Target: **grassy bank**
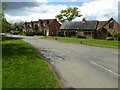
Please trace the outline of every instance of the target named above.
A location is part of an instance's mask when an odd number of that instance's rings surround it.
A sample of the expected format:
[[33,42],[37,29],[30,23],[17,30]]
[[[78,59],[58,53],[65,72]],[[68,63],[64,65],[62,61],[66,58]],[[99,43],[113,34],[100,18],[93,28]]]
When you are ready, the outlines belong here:
[[82,44],[91,46],[95,46],[109,48],[118,48],[120,41],[119,42],[117,41],[107,40],[93,39],[84,39],[78,38],[64,37],[56,37],[48,36],[46,37],[42,37],[42,39],[47,39],[60,41],[69,43]]
[[58,81],[52,71],[49,67],[48,65],[44,60],[44,59],[40,53],[30,45],[18,39],[10,38],[3,37],[3,41],[2,46],[3,50],[2,51],[3,58],[2,67],[2,76],[3,80],[2,85],[3,88],[56,88],[60,87],[60,85]]

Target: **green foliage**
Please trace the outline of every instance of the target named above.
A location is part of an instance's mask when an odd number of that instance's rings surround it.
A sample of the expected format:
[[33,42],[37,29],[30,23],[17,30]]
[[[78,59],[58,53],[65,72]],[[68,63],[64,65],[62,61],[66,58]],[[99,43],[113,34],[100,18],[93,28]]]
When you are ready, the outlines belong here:
[[19,35],[27,35],[23,32],[19,32]]
[[21,23],[15,23],[11,25],[11,29],[16,31],[18,34],[23,34],[20,32],[22,32],[21,28],[22,29],[21,27],[23,22],[19,22]]
[[118,32],[117,35],[117,40],[120,41],[120,32]]
[[34,31],[34,35],[44,35],[44,32],[42,31]]
[[64,37],[64,32],[63,32],[59,30],[58,32],[57,30],[56,36],[59,36]]
[[112,35],[112,39],[113,37],[116,41],[117,39],[117,32],[116,34],[115,30],[113,30],[109,33]]
[[2,25],[1,29],[2,27],[2,32],[9,32],[10,30],[10,23],[8,23],[4,15],[5,14],[1,12],[0,15],[0,24],[2,24],[1,27]]
[[76,34],[76,37],[79,38],[87,38],[85,36],[78,34]]
[[72,7],[74,8],[71,7],[69,8],[68,8],[65,10],[61,10],[60,14],[57,15],[56,18],[59,22],[63,23],[65,21],[71,21],[77,17],[81,17],[83,15],[79,14],[78,8],[76,7]]
[[[0,24],[2,24],[2,25],[0,25],[0,26],[3,26],[0,29],[2,28],[2,32],[4,32],[5,33],[10,31],[10,24],[7,21],[5,17],[4,12],[3,12],[6,9],[6,6],[7,4],[5,2],[2,2],[2,4],[0,4],[0,5],[2,5],[2,9],[3,11],[0,11]],[[0,2],[1,3],[1,2]],[[1,7],[1,6],[0,6]]]
[[10,31],[10,25],[5,18],[2,18],[2,32],[6,32],[5,33]]
[[34,32],[25,32],[26,36],[34,36]]
[[4,17],[4,15],[1,11],[0,16],[0,18]]
[[5,2],[0,2],[1,4],[0,3],[1,6],[0,7],[2,7],[2,10],[0,12],[0,22],[2,22],[2,32],[9,32],[10,30],[10,25],[7,21],[4,15],[4,11],[7,7],[7,3]]
[[16,30],[18,26],[17,25],[16,23],[15,23],[11,25],[11,29]]

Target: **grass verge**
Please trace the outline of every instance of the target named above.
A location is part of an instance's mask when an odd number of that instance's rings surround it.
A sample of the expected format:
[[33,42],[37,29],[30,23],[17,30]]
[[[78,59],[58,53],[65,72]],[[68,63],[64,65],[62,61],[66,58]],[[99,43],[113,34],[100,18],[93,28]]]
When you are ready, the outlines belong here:
[[40,53],[30,45],[26,43],[21,40],[13,38],[5,37],[3,37],[2,50],[2,56],[3,54],[2,61],[2,87],[5,88],[59,88],[61,87],[59,82],[56,78],[56,77],[53,73],[53,71],[49,68],[48,64],[44,61],[44,59]]
[[118,47],[120,43],[120,41],[107,40],[93,39],[85,39],[77,38],[65,37],[61,37],[51,36],[47,36],[45,37],[41,37],[41,39],[45,39],[54,40],[65,42],[70,43],[80,44],[92,46],[95,46],[107,48],[118,48]]

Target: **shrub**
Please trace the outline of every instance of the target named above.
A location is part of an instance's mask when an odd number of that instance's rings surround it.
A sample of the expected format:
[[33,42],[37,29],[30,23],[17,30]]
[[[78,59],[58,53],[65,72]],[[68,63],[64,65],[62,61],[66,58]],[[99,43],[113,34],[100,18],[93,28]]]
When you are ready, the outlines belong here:
[[42,31],[34,31],[34,35],[43,35],[45,33]]
[[20,32],[19,35],[25,35],[25,32]]
[[26,36],[34,36],[34,33],[32,32],[26,32]]
[[87,37],[79,34],[76,34],[76,37],[79,38],[85,38]]
[[55,40],[58,40],[58,38],[55,38]]
[[120,41],[120,32],[118,32],[117,35],[117,40]]
[[112,37],[107,37],[106,40],[114,40],[114,38]]
[[56,35],[59,36],[64,37],[64,33],[63,32],[59,30],[60,31],[57,31]]

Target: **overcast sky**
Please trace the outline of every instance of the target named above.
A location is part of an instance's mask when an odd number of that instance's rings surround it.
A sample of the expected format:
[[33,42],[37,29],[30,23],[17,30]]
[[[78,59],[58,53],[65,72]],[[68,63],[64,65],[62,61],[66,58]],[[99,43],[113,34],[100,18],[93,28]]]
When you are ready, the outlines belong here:
[[[74,6],[78,7],[80,12],[83,16],[75,19],[76,20],[80,20],[84,17],[89,20],[107,20],[111,18],[112,17],[116,19],[118,22],[118,1],[120,1],[120,0],[62,0],[54,0],[54,2],[49,0],[34,0],[34,2],[29,2],[24,0],[24,2],[18,2],[14,2],[11,0],[12,2],[7,2],[7,8],[5,12],[6,19],[10,22],[13,23],[23,21],[35,21],[41,19],[54,19],[57,14],[59,14],[62,9],[65,9],[69,7],[74,7]],[[60,2],[57,2],[58,1]]]

